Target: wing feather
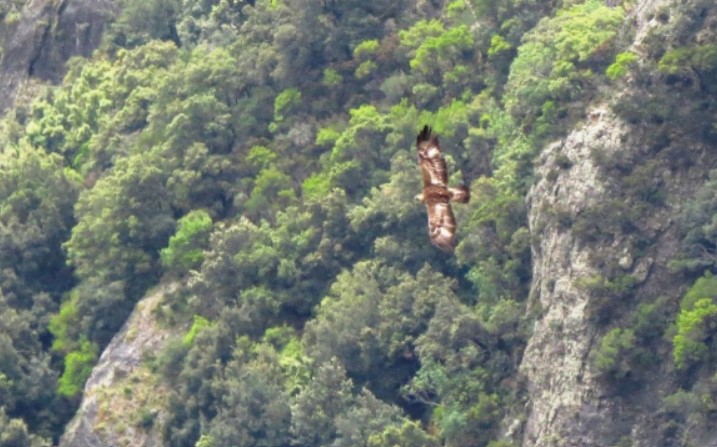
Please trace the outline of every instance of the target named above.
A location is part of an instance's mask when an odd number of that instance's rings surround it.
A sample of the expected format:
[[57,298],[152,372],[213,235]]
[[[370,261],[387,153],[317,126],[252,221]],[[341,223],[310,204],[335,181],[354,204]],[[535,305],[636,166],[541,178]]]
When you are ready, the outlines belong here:
[[423,177],[424,187],[431,186],[441,186],[445,187],[447,184],[447,169],[445,160],[440,156],[436,158],[420,158],[420,165]]
[[424,126],[423,130],[418,134],[416,147],[423,178],[424,187],[431,185],[447,186],[447,166],[442,154],[439,141],[437,136],[432,134],[430,127]]
[[428,227],[431,243],[440,249],[446,252],[453,252],[455,247],[456,221],[450,203],[450,198],[446,189],[441,190],[437,188],[429,188],[424,192],[428,218]]

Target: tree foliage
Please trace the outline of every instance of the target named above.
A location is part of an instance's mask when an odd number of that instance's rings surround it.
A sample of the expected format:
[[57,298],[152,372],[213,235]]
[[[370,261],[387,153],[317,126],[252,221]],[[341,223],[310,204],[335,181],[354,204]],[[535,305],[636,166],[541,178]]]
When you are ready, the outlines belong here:
[[163,264],[167,270],[187,271],[191,268],[200,266],[204,258],[203,251],[208,244],[208,240],[212,224],[212,219],[206,211],[202,210],[196,210],[187,214],[177,222],[177,231],[174,236],[170,237],[168,246],[160,251]]
[[[118,3],[118,17],[105,31],[103,44],[92,57],[71,60],[63,83],[39,89],[34,100],[9,112],[0,123],[0,442],[21,445],[58,437],[97,358],[146,291],[168,277],[179,284],[157,312],[177,335],[151,364],[169,391],[160,428],[164,443],[179,446],[503,446],[501,420],[526,404],[517,397],[515,378],[534,316],[526,311],[532,271],[531,244],[537,230],[528,224],[526,195],[534,180],[532,163],[549,139],[562,136],[608,80],[629,82],[644,75],[644,56],[621,47],[619,28],[626,23],[623,6],[611,7],[600,1],[564,2],[461,0],[443,2],[270,0],[128,0]],[[659,343],[672,320],[675,366],[681,371],[711,363],[714,306],[703,279],[686,295],[678,315],[662,300],[635,305],[634,314],[604,333],[590,364],[606,379],[622,380],[649,364],[646,347]],[[453,185],[463,183],[471,189],[472,202],[454,210],[460,225],[456,257],[446,257],[427,242],[425,207],[412,199],[422,186],[413,148],[417,128],[426,123],[440,135]],[[699,275],[714,267],[714,180],[709,180],[688,204],[683,221],[682,267]],[[696,77],[707,90],[715,68],[713,45],[697,44],[666,49],[651,63],[662,78]],[[608,213],[613,203],[587,210],[575,229],[599,238],[629,225],[638,211],[623,203],[620,213]],[[633,276],[616,274],[589,278],[584,285],[601,297],[628,296],[637,282]],[[624,182],[653,200],[652,163]],[[0,6],[0,20],[9,21],[17,7]]]
[[717,171],[710,171],[710,177],[687,203],[680,222],[683,236],[681,256],[673,261],[673,268],[699,272],[708,269],[715,269],[715,253],[717,249],[717,233],[714,226],[717,222],[714,217],[717,213],[717,203],[714,197],[714,192],[717,187]]
[[545,18],[525,37],[525,43],[520,47],[513,63],[506,87],[505,101],[507,111],[523,126],[546,126],[554,123],[567,112],[567,105],[576,99],[587,96],[591,90],[591,82],[597,70],[602,67],[611,55],[611,42],[615,37],[624,15],[622,8],[611,8],[596,0],[590,0],[560,11],[555,17]]
[[717,296],[715,292],[715,278],[709,274],[697,280],[684,296],[681,303],[681,308],[676,320],[676,333],[673,338],[673,353],[675,365],[678,369],[684,369],[696,364],[712,362],[712,333],[717,322],[717,305],[714,301]]

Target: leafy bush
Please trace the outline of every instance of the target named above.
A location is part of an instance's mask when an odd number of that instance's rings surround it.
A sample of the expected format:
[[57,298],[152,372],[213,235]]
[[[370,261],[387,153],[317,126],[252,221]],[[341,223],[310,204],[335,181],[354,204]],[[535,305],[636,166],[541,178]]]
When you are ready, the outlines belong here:
[[[21,419],[8,417],[4,407],[0,407],[0,446],[7,447],[30,447],[37,444],[33,442],[33,438],[28,431],[27,425]],[[38,438],[35,441],[40,441]]]
[[717,250],[717,233],[714,228],[717,221],[715,217],[717,213],[717,171],[711,171],[709,178],[699,189],[691,200],[688,200],[680,218],[680,229],[683,236],[680,256],[671,263],[672,269],[684,270],[701,273],[708,269],[714,268],[717,264],[714,254]]
[[639,349],[636,343],[636,338],[633,330],[627,329],[615,328],[604,335],[600,342],[599,347],[594,356],[594,365],[599,373],[616,380],[622,380],[634,373],[633,368],[634,359],[639,353]]
[[204,257],[203,252],[208,244],[209,236],[212,226],[212,219],[206,211],[202,210],[195,210],[182,217],[177,223],[177,231],[169,240],[169,245],[165,248],[161,250],[161,255],[162,263],[168,271],[185,272],[200,265]]
[[663,398],[663,405],[668,412],[676,416],[686,416],[703,413],[706,410],[704,404],[698,395],[692,392],[683,390],[678,390],[678,391]]
[[353,57],[358,60],[362,61],[366,61],[375,56],[379,49],[379,41],[376,39],[370,39],[362,42],[354,48],[353,53]]
[[301,103],[301,92],[295,88],[290,88],[284,90],[275,97],[274,104],[274,120],[277,122],[283,121],[286,114],[291,114],[296,107]]
[[190,346],[193,342],[199,332],[204,329],[210,326],[211,324],[207,319],[195,314],[192,325],[187,333],[183,336],[182,341],[186,346]]
[[[529,127],[551,123],[566,112],[568,102],[589,94],[592,81],[597,69],[604,65],[611,52],[611,42],[616,36],[624,15],[622,8],[611,8],[597,0],[590,0],[560,10],[556,16],[541,20],[534,29],[527,33],[511,68],[505,92],[506,109],[522,126]],[[557,110],[547,115],[546,104],[552,104]]]
[[638,280],[633,276],[622,274],[618,274],[610,278],[604,276],[600,274],[581,278],[577,280],[577,285],[586,291],[590,296],[587,310],[591,319],[599,323],[605,323],[612,316],[616,313],[620,303],[632,292]]
[[617,233],[634,233],[636,230],[636,223],[644,207],[636,206],[623,198],[617,199],[609,199],[586,208],[575,220],[572,226],[573,234],[589,242],[595,242],[601,240],[609,240],[614,237]]
[[663,334],[665,329],[671,321],[675,311],[668,296],[663,296],[650,303],[644,302],[639,304],[631,320],[631,326],[636,336],[644,342],[659,338]]
[[717,297],[717,276],[707,271],[702,277],[698,278],[685,294],[680,303],[680,309],[693,309],[698,301],[704,298],[710,298],[716,301]]
[[658,67],[660,71],[669,74],[678,74],[689,75],[693,72],[703,76],[710,73],[714,73],[717,68],[717,45],[710,44],[694,46],[677,48],[666,52],[659,61]]
[[81,343],[79,350],[69,352],[65,357],[64,363],[65,365],[63,373],[60,377],[58,383],[58,392],[61,396],[70,397],[76,396],[81,392],[85,382],[91,372],[98,354],[98,349],[97,345],[86,340]]
[[177,32],[176,25],[180,4],[177,0],[158,0],[154,1],[136,0],[127,0],[116,23],[108,34],[112,44],[123,47],[136,47],[153,39],[172,40],[179,45],[179,37]]
[[425,431],[415,421],[405,421],[402,426],[392,425],[388,427],[382,432],[379,432],[369,435],[367,447],[388,447],[401,446],[424,447],[435,447],[439,445],[439,441]]
[[496,56],[505,51],[509,51],[512,47],[501,35],[496,34],[491,37],[491,42],[490,47],[488,51],[488,55],[492,57]]
[[605,74],[609,79],[614,80],[624,77],[628,72],[632,66],[634,66],[638,59],[637,55],[635,53],[627,51],[628,52],[622,52],[616,55],[614,63],[607,67]]
[[683,308],[677,318],[677,333],[673,339],[673,352],[675,364],[678,369],[683,369],[709,359],[710,347],[706,342],[711,338],[711,334],[717,329],[717,306],[711,298],[702,298],[695,302],[692,308]]

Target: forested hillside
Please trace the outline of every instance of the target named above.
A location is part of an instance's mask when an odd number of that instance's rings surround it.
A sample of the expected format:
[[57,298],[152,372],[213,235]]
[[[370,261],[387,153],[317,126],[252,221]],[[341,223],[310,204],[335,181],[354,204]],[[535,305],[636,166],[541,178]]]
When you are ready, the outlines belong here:
[[[146,294],[163,291],[150,317],[170,337],[161,349],[142,356],[146,375],[133,377],[116,393],[138,403],[128,412],[104,406],[99,436],[110,424],[125,437],[107,439],[105,445],[135,445],[131,432],[152,432],[165,446],[353,446],[384,447],[566,445],[708,445],[717,407],[717,290],[715,173],[717,52],[715,7],[709,0],[553,0],[118,0],[104,25],[94,53],[67,60],[62,82],[43,79],[29,69],[17,100],[6,105],[0,129],[0,447],[55,445],[79,406],[85,383],[102,353]],[[470,185],[472,202],[456,208],[458,245],[454,256],[439,251],[428,241],[425,206],[413,199],[422,187],[413,144],[424,123],[439,134],[453,183]],[[557,390],[554,359],[578,360],[576,380],[596,406],[567,401]],[[11,31],[29,15],[30,1],[0,0],[0,26]],[[612,414],[616,425],[591,426],[592,414]],[[62,43],[64,29],[50,21],[44,31]],[[561,418],[573,418],[582,438],[563,428]],[[566,319],[555,318],[553,305],[562,298]],[[586,341],[578,350],[566,345],[574,338]],[[581,324],[571,326],[577,308]],[[64,0],[62,11],[77,5]]]

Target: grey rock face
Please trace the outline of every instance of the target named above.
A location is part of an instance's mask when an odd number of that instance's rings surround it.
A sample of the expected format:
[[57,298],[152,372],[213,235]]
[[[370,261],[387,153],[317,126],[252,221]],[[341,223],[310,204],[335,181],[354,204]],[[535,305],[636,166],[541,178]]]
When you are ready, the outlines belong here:
[[115,3],[110,0],[63,0],[58,2],[49,0],[30,0],[24,7],[18,20],[0,27],[0,42],[3,50],[0,59],[0,112],[6,110],[14,101],[17,91],[25,81],[32,77],[54,82],[60,81],[65,74],[65,62],[72,56],[88,56],[99,45],[106,23],[116,15]]
[[529,380],[532,408],[525,430],[524,446],[575,445],[585,447],[601,445],[590,440],[595,437],[594,428],[607,424],[600,414],[605,410],[600,401],[600,390],[593,382],[587,360],[596,335],[587,312],[590,296],[579,284],[581,280],[599,274],[591,259],[591,249],[580,244],[571,231],[561,230],[557,222],[543,223],[545,210],[559,208],[572,217],[605,198],[606,188],[591,157],[591,149],[598,143],[606,151],[620,151],[620,134],[626,130],[605,110],[599,110],[600,119],[580,130],[574,131],[563,141],[554,144],[545,151],[541,161],[543,171],[550,170],[557,156],[568,157],[572,163],[571,168],[562,172],[553,182],[547,174],[532,190],[529,199],[531,203],[529,221],[532,229],[541,228],[539,241],[533,247],[534,257],[532,294],[542,312],[525,352],[521,370]]
[[163,403],[168,393],[142,361],[145,355],[154,355],[161,351],[172,334],[157,323],[154,313],[166,293],[174,289],[174,284],[160,286],[137,304],[133,313],[121,330],[106,347],[85,386],[82,403],[74,418],[67,427],[60,441],[60,447],[108,447],[127,446],[156,447],[162,445],[158,426],[161,422]]
[[[635,282],[633,302],[653,302],[658,296],[680,297],[682,283],[666,267],[676,256],[680,239],[673,224],[685,201],[698,186],[710,163],[699,163],[681,172],[662,167],[654,172],[664,185],[664,203],[634,223],[640,233],[652,240],[650,247],[640,254],[630,250],[630,235],[618,230],[605,242],[587,243],[568,225],[562,225],[556,214],[573,223],[587,209],[615,198],[619,182],[597,166],[593,155],[596,150],[607,160],[620,156],[638,165],[654,158],[640,138],[650,131],[650,123],[627,123],[617,116],[607,103],[593,106],[582,123],[565,138],[546,147],[537,163],[539,180],[529,193],[529,222],[533,239],[533,282],[531,290],[531,307],[539,315],[522,360],[521,371],[528,383],[529,405],[527,417],[522,429],[522,446],[527,447],[606,447],[628,440],[632,446],[668,445],[661,436],[661,398],[674,391],[675,385],[669,369],[655,371],[642,388],[625,397],[599,377],[591,366],[591,356],[603,334],[620,323],[612,320],[596,323],[590,313],[595,299],[584,285],[585,281],[603,274],[600,267],[609,264],[622,275],[629,275]],[[671,10],[677,17],[684,6],[668,0],[645,0],[636,3],[631,13],[634,40],[629,49],[642,57],[654,27],[661,27],[658,11]],[[693,147],[695,154],[706,153],[704,148]],[[685,140],[675,144],[691,147],[692,142]],[[635,87],[628,81],[621,87],[627,90]],[[696,445],[715,445],[713,440]]]

